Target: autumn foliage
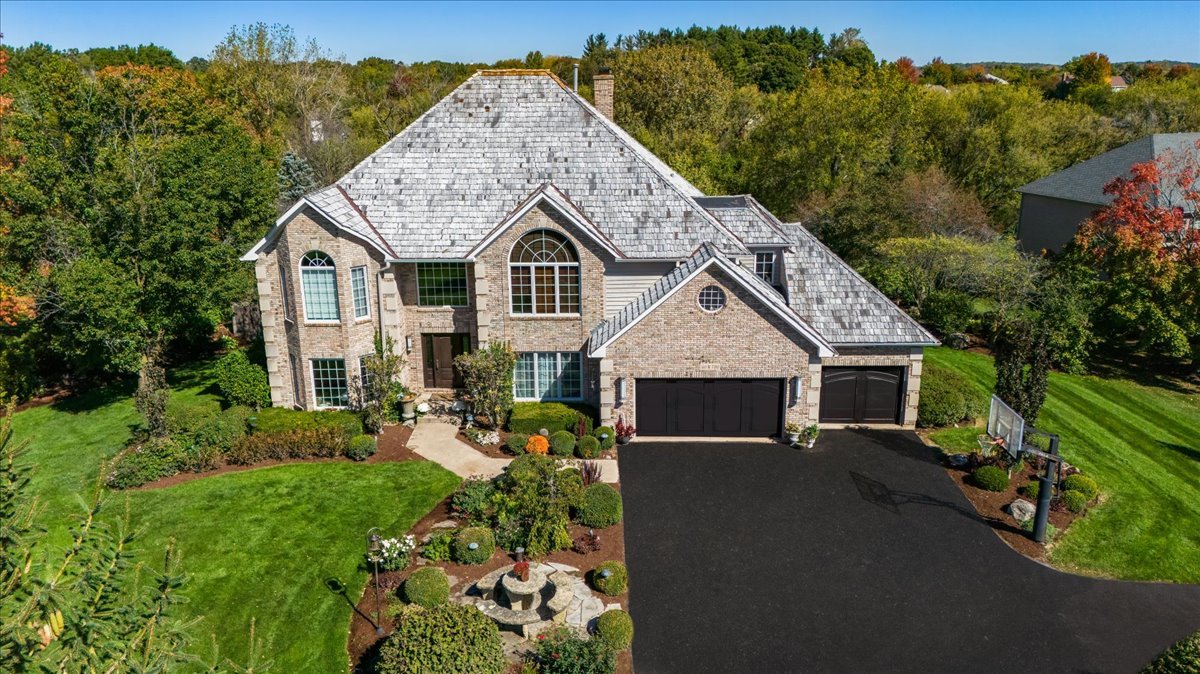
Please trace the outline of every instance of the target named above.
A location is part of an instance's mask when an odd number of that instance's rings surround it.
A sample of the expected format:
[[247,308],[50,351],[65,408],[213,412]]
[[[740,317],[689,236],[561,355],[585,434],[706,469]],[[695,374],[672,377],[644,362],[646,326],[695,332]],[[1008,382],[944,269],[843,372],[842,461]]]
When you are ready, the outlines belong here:
[[549,441],[545,436],[539,435],[533,435],[528,440],[525,449],[526,453],[530,454],[547,455],[549,450]]
[[0,326],[15,327],[19,322],[34,317],[34,303],[32,297],[23,296],[10,286],[0,283]]

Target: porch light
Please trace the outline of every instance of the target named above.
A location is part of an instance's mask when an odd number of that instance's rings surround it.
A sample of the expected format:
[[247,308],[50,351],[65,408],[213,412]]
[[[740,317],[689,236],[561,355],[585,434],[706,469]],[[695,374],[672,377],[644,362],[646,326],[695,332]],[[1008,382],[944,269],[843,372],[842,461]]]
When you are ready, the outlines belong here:
[[617,380],[616,398],[618,402],[623,402],[625,399],[627,394],[626,389],[626,377],[622,377]]
[[405,344],[406,352],[411,353],[413,348],[413,339],[411,335],[405,335]]
[[791,380],[791,399],[793,404],[799,401],[800,396],[801,380],[799,376],[794,376]]

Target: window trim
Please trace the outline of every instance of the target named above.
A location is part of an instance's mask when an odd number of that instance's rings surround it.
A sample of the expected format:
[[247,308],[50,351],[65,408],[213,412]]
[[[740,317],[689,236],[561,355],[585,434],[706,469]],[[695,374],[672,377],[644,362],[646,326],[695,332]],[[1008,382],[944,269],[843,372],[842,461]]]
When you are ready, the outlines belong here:
[[[298,265],[300,273],[300,291],[305,324],[320,325],[340,325],[342,321],[340,309],[340,290],[337,277],[337,266],[330,255],[318,249],[305,252],[300,258]],[[304,273],[306,269],[324,269],[320,267],[309,268],[304,266],[305,260],[311,253],[319,253],[330,260],[329,270],[333,271],[335,304],[337,311],[337,318],[331,319],[315,319],[309,318],[307,307],[307,295],[304,285]]]
[[[371,319],[370,302],[370,283],[368,277],[366,265],[358,265],[350,267],[350,278],[352,306],[352,311],[355,321],[366,321]],[[355,278],[356,272],[361,274],[363,289],[363,304],[364,314],[360,316],[358,312],[359,311],[358,298],[356,292],[356,283]]]
[[[515,318],[544,317],[559,317],[576,318],[582,316],[582,290],[583,286],[582,269],[578,248],[572,240],[563,233],[547,228],[540,228],[527,231],[517,238],[510,247],[507,259],[508,307],[508,316]],[[575,258],[575,262],[513,262],[513,256],[522,240],[532,233],[547,233],[562,237],[563,241]],[[537,302],[535,272],[537,268],[553,268],[554,288],[554,312],[538,312]],[[513,271],[518,268],[528,269],[529,275],[531,304],[529,312],[518,312],[514,311],[515,297],[513,290]],[[561,268],[576,268],[578,310],[574,312],[562,312]]]
[[[775,251],[757,251],[755,254],[755,274],[762,280],[773,286],[777,283],[777,255]],[[769,264],[770,268],[770,278],[764,278],[760,270],[761,264]],[[769,256],[769,260],[764,262],[760,260],[760,256]]]
[[[696,301],[699,308],[707,314],[714,315],[725,309],[728,304],[728,293],[717,284],[708,284],[698,292]],[[719,294],[721,301],[721,305],[715,309],[710,309],[704,306],[702,298],[705,292],[711,289],[715,289]]]
[[[579,402],[585,400],[585,359],[580,351],[527,351],[517,353],[517,360],[514,364],[513,393],[514,401],[527,402]],[[562,371],[562,355],[567,354],[573,354],[578,356],[579,383],[579,395],[573,397],[555,396],[541,397],[537,396],[523,397],[518,395],[516,369],[522,355],[532,355],[533,388],[535,393],[540,389],[538,383],[539,371],[539,357],[548,354],[554,354],[557,377],[561,378]],[[561,384],[558,384],[559,392],[561,394]]]
[[[335,410],[348,409],[349,405],[350,391],[348,373],[346,366],[346,359],[334,357],[315,357],[309,359],[310,391],[312,396],[313,406],[314,410]],[[316,391],[317,377],[315,369],[317,361],[342,361],[342,368],[343,384],[345,392],[346,405],[336,406],[321,405]]]
[[[448,262],[419,262],[415,264],[414,276],[416,287],[416,306],[420,308],[462,308],[471,306],[470,285],[470,281],[466,263]],[[422,302],[421,293],[421,273],[422,267],[426,267],[431,265],[438,265],[457,266],[463,268],[463,275],[466,286],[464,292],[465,304],[444,304],[426,303]]]

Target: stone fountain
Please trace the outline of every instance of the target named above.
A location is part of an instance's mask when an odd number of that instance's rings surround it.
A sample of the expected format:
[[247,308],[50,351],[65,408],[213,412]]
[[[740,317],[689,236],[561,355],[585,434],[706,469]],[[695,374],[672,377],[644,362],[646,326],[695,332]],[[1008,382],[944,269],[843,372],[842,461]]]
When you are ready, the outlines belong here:
[[562,564],[529,562],[528,580],[523,580],[514,573],[515,564],[499,568],[482,577],[468,593],[466,599],[473,602],[483,613],[494,620],[503,628],[511,630],[528,639],[555,622],[580,629],[586,628],[587,623],[605,610],[604,603],[594,596],[583,580],[571,572],[578,570]]

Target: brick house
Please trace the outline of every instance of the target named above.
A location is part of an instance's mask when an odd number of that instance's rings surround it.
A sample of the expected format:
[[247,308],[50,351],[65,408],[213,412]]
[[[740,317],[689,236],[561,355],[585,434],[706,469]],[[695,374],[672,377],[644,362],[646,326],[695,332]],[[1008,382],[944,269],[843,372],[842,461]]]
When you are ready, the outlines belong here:
[[301,198],[244,258],[255,263],[273,404],[311,409],[346,405],[349,386],[379,331],[394,338],[406,358],[406,384],[434,393],[459,386],[452,358],[493,340],[506,340],[519,354],[513,386],[517,400],[576,400],[593,404],[606,424],[624,415],[644,435],[777,436],[785,423],[915,424],[923,348],[937,341],[798,224],[783,224],[750,196],[705,196],[612,121],[612,77],[596,76],[596,109],[547,71],[480,71],[336,183]]

